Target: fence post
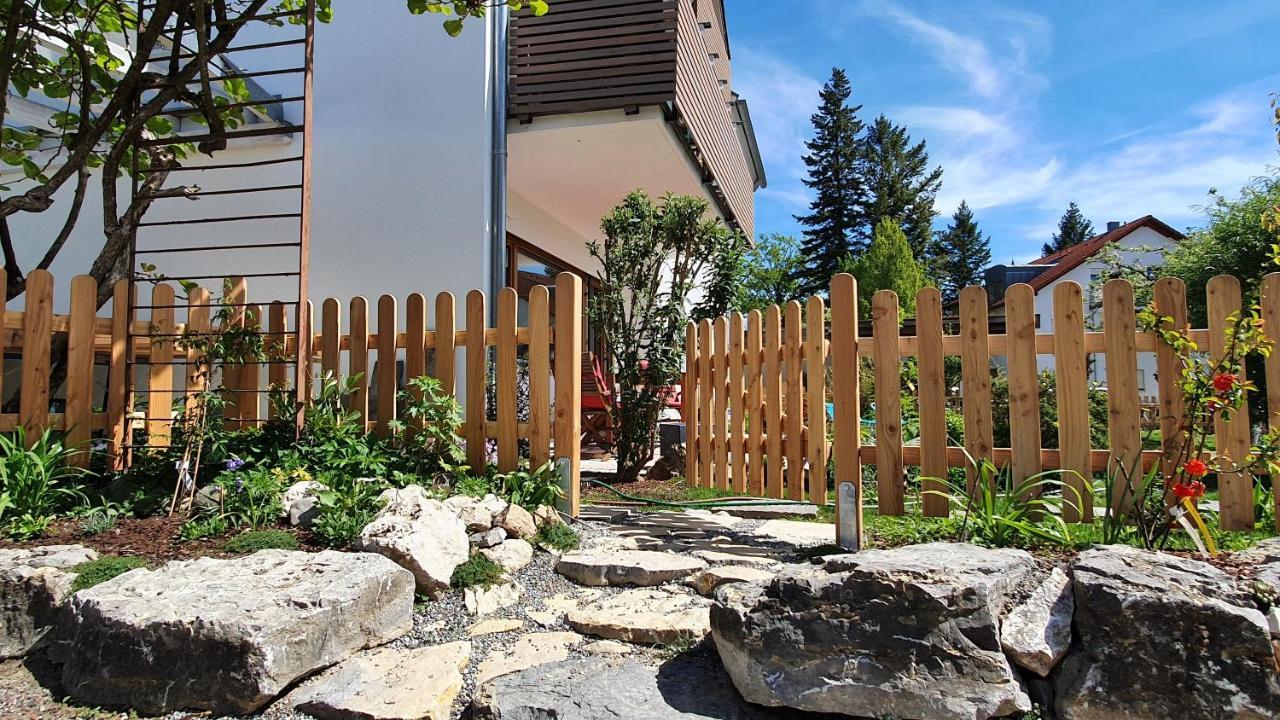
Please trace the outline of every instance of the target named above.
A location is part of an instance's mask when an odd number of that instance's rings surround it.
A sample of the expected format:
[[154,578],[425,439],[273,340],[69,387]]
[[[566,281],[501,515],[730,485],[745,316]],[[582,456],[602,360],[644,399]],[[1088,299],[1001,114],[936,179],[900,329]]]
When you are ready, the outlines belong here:
[[80,467],[88,467],[89,447],[83,447],[88,443],[92,428],[92,402],[97,282],[92,276],[81,275],[73,278],[71,286],[70,321],[68,343],[68,362],[66,384],[66,402],[65,421],[66,443],[68,447],[80,450],[72,459],[72,463]]
[[935,288],[923,288],[916,296],[916,334],[918,346],[918,389],[922,490],[922,511],[926,517],[946,517],[950,511],[948,499],[939,493],[946,493],[949,470],[947,458],[946,390],[943,337],[942,302],[940,292]]
[[582,320],[582,280],[572,273],[562,272],[556,278],[556,313],[555,344],[556,392],[555,449],[557,460],[561,465],[568,486],[560,504],[560,510],[574,517],[578,516],[580,501],[580,460]]
[[[965,431],[965,447],[975,462],[993,458],[993,434],[988,316],[988,298],[984,287],[970,286],[961,290],[959,300],[960,314],[963,408]],[[968,468],[968,488],[971,494],[976,491],[977,476],[972,468]]]
[[831,313],[831,343],[834,414],[834,448],[836,496],[837,542],[841,547],[856,551],[863,547],[863,503],[861,482],[859,389],[858,382],[858,338],[856,281],[851,274],[842,273],[833,277],[830,291]]
[[[1012,479],[1016,485],[1041,472],[1041,446],[1035,312],[1035,292],[1028,284],[1018,282],[1006,290],[1006,326],[1009,393],[1009,412]],[[1040,495],[1039,488],[1030,490],[1031,495]]]
[[685,426],[685,479],[688,486],[695,487],[700,485],[698,456],[697,451],[699,438],[698,425],[698,407],[699,387],[697,371],[699,356],[697,325],[693,321],[686,323],[685,344],[685,376],[682,389],[682,413]]
[[129,434],[129,389],[132,384],[127,376],[128,360],[127,355],[129,327],[132,322],[131,302],[132,284],[123,278],[115,284],[113,290],[109,377],[107,403],[107,423],[112,440],[113,470],[122,471],[126,468],[127,444],[132,443]]
[[[5,352],[6,341],[8,334],[3,318],[6,316],[7,292],[0,294],[0,399],[4,398],[3,389],[3,360]],[[0,287],[7,288],[7,272],[0,266]]]
[[[1270,273],[1263,278],[1261,293],[1261,315],[1264,321],[1263,329],[1266,335],[1273,343],[1280,345],[1280,273]],[[1280,348],[1274,349],[1265,360],[1265,376],[1267,387],[1268,427],[1273,430],[1280,428]],[[1272,475],[1273,502],[1276,509],[1275,516],[1275,530],[1280,533],[1280,477]]]
[[808,299],[806,310],[807,315],[806,346],[808,354],[806,372],[807,377],[808,433],[807,451],[809,500],[816,505],[825,505],[827,500],[826,423],[826,359],[825,304],[819,296],[813,296]]
[[28,445],[34,444],[47,427],[49,411],[49,392],[54,280],[51,274],[44,270],[34,270],[27,275],[23,328],[23,360],[21,374],[19,421],[26,431]]
[[1133,287],[1127,280],[1115,279],[1104,284],[1104,333],[1106,345],[1106,373],[1109,414],[1109,443],[1111,447],[1110,471],[1117,474],[1110,501],[1112,512],[1123,512],[1131,506],[1142,477],[1139,391],[1137,385],[1136,323]]
[[1054,341],[1059,440],[1060,469],[1074,473],[1067,476],[1067,483],[1076,490],[1077,498],[1068,498],[1077,502],[1068,502],[1063,509],[1064,520],[1068,522],[1092,522],[1092,501],[1091,481],[1092,476],[1091,445],[1087,369],[1087,356],[1084,343],[1084,313],[1082,288],[1076,282],[1063,282],[1054,289]]
[[[1248,402],[1227,419],[1219,412],[1215,424],[1218,454],[1227,456],[1229,464],[1235,465],[1238,469],[1226,472],[1218,471],[1221,528],[1225,530],[1251,530],[1254,526],[1253,486],[1252,475],[1242,467],[1247,463],[1251,443]],[[1208,282],[1207,295],[1210,355],[1215,362],[1221,359],[1227,351],[1227,333],[1231,316],[1241,317],[1241,287],[1239,279],[1232,276],[1221,275],[1213,278]],[[1241,376],[1245,377],[1245,367],[1242,359]]]
[[464,433],[468,463],[474,472],[482,473],[487,462],[487,439],[485,429],[486,418],[487,346],[485,337],[486,325],[486,305],[484,293],[478,290],[471,290],[466,297],[466,340],[465,387],[466,393],[465,406]]

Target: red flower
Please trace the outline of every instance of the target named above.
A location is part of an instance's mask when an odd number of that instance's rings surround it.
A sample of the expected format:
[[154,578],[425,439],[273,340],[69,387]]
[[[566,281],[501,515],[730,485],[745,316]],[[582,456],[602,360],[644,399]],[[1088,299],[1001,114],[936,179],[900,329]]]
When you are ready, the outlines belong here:
[[1215,389],[1221,393],[1227,393],[1234,389],[1239,381],[1238,375],[1228,373],[1223,373],[1214,377],[1212,382]]
[[1205,492],[1205,487],[1203,483],[1199,481],[1190,481],[1192,482],[1175,484],[1172,488],[1172,492],[1177,498],[1182,499],[1189,498],[1194,499],[1203,496]]
[[1184,464],[1183,469],[1185,473],[1193,477],[1204,477],[1208,472],[1208,466],[1201,459],[1192,459]]

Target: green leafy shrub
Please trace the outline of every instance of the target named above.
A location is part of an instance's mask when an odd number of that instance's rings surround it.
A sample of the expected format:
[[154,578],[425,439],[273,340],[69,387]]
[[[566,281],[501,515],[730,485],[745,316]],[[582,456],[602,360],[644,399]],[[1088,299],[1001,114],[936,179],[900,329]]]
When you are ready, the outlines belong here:
[[224,472],[214,481],[222,488],[222,503],[221,514],[230,527],[247,527],[253,529],[260,529],[276,523],[279,519],[281,507],[281,495],[286,487],[294,483],[311,479],[310,473],[300,469],[286,471],[280,468],[243,468]]
[[320,392],[313,404],[306,409],[303,433],[296,443],[297,454],[305,467],[351,477],[386,477],[390,471],[391,460],[381,440],[374,435],[365,432],[365,424],[359,413],[346,410],[344,403],[353,392],[362,375],[356,374],[339,379],[328,373],[320,382]]
[[560,487],[560,476],[553,462],[547,462],[537,469],[531,470],[524,468],[508,473],[494,475],[494,484],[498,493],[510,502],[528,508],[534,508],[544,505],[554,505],[564,493]]
[[51,431],[47,430],[29,447],[25,429],[19,426],[10,434],[0,434],[0,525],[5,533],[14,539],[23,540],[41,536],[59,512],[75,504],[87,502],[85,497],[75,483],[87,475],[87,471],[71,465],[69,461],[78,451],[54,439]]
[[489,588],[501,582],[503,578],[503,568],[484,555],[476,555],[456,567],[451,578],[451,587],[458,589],[477,587]]
[[387,444],[393,471],[412,477],[432,478],[443,473],[455,473],[464,466],[465,454],[456,429],[462,422],[462,410],[456,398],[444,392],[440,381],[434,377],[422,376],[406,380],[406,390],[397,393],[402,408],[400,418],[389,423],[391,434]]
[[105,503],[101,506],[89,509],[82,517],[80,521],[80,528],[82,533],[87,536],[94,536],[112,529],[116,526],[123,513],[119,507],[109,503]]
[[480,475],[466,474],[459,478],[455,483],[453,490],[455,494],[464,495],[475,498],[481,498],[493,492],[493,484],[490,478]]
[[349,547],[366,525],[372,521],[380,508],[378,497],[387,486],[383,483],[363,481],[340,475],[331,474],[323,476],[320,481],[327,487],[317,495],[318,514],[310,529],[317,540],[328,547],[339,548]]
[[239,534],[227,542],[223,548],[228,552],[242,554],[248,554],[267,549],[297,550],[299,546],[297,539],[290,533],[284,530],[275,529],[271,530],[252,530]]
[[112,579],[131,570],[145,566],[146,562],[142,558],[129,556],[107,556],[79,564],[72,568],[72,572],[77,574],[70,589],[73,593],[92,587]]
[[1065,501],[1079,507],[1080,498],[1064,499],[1062,493],[1075,494],[1074,488],[1056,477],[1065,473],[1061,471],[1050,471],[1037,474],[1015,484],[1010,473],[996,468],[990,460],[975,461],[970,458],[975,480],[975,492],[969,493],[966,480],[939,479],[946,489],[941,491],[927,490],[923,492],[945,497],[962,518],[956,539],[960,542],[971,542],[998,547],[1024,547],[1029,545],[1046,544],[1066,547],[1072,544],[1071,532],[1061,513]]
[[579,547],[581,539],[579,534],[567,525],[558,523],[549,523],[540,528],[535,538],[535,543],[544,548],[564,552],[574,550]]
[[218,536],[228,531],[230,527],[225,518],[220,515],[213,515],[205,517],[193,519],[182,524],[179,530],[179,538],[184,541],[193,541]]

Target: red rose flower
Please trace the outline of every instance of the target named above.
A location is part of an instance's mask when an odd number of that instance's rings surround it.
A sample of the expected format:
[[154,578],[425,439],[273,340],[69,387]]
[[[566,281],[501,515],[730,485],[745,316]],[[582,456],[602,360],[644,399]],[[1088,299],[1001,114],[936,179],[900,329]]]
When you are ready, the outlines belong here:
[[1221,393],[1226,393],[1231,391],[1235,387],[1239,380],[1238,376],[1230,373],[1223,373],[1214,377],[1212,382],[1215,389]]
[[1183,467],[1184,472],[1193,477],[1204,477],[1208,472],[1208,466],[1201,459],[1192,459],[1185,463]]
[[1175,496],[1180,499],[1190,498],[1193,499],[1203,496],[1205,492],[1205,487],[1203,483],[1199,481],[1193,481],[1186,483],[1180,483],[1173,486],[1172,490]]

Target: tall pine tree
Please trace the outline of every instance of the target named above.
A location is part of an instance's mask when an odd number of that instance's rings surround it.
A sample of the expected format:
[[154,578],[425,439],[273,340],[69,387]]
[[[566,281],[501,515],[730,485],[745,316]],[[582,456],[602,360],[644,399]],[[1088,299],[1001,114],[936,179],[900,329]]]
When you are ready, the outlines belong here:
[[1076,203],[1071,202],[1068,208],[1059,221],[1058,233],[1054,234],[1051,243],[1044,244],[1042,249],[1045,256],[1050,255],[1087,240],[1095,235],[1092,223],[1083,216]]
[[867,227],[876,228],[883,219],[891,218],[900,226],[916,258],[927,262],[933,236],[932,223],[937,214],[933,203],[941,185],[942,167],[929,168],[929,158],[924,140],[913,144],[905,127],[895,124],[881,114],[868,129],[861,143],[861,175],[866,185],[866,194],[862,214]]
[[856,114],[861,107],[846,105],[852,89],[844,71],[834,67],[831,77],[820,93],[821,106],[811,118],[815,136],[805,144],[808,152],[803,158],[809,174],[803,183],[815,192],[808,215],[795,217],[804,227],[801,248],[806,263],[796,276],[804,293],[821,291],[828,287],[831,277],[836,274],[845,258],[865,248],[867,237],[866,222],[861,212],[865,196],[864,184],[859,174],[859,138],[864,126]]
[[950,225],[937,235],[934,268],[945,301],[957,299],[960,289],[966,286],[980,284],[983,279],[983,271],[991,261],[990,239],[980,232],[971,210],[963,199],[952,218]]

